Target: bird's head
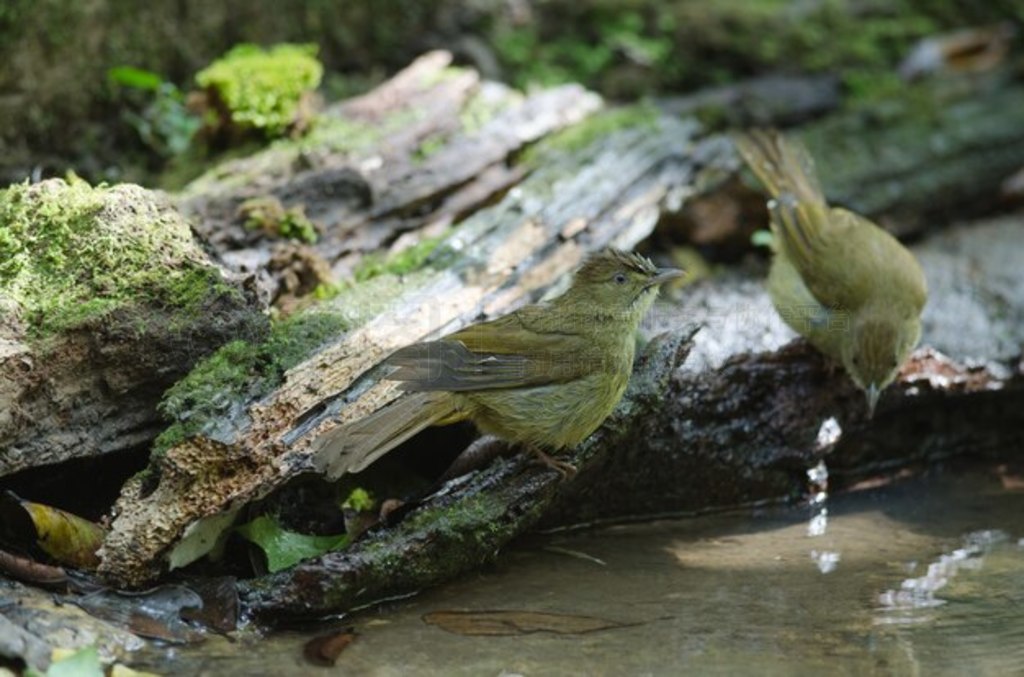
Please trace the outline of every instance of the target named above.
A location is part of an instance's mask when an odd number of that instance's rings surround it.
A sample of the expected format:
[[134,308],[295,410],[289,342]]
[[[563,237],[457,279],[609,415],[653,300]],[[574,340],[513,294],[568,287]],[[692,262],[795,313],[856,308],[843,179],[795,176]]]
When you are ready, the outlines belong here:
[[872,416],[880,394],[895,378],[899,370],[917,343],[920,336],[920,322],[918,317],[903,319],[886,314],[878,314],[866,312],[854,320],[849,340],[842,343],[842,358],[845,369],[859,388],[865,392],[870,416]]
[[578,306],[585,314],[588,309],[596,309],[599,316],[605,316],[612,322],[623,321],[638,324],[655,299],[661,284],[684,275],[683,271],[671,268],[658,268],[647,258],[638,254],[609,248],[592,255],[575,274],[571,287],[560,300],[566,304]]

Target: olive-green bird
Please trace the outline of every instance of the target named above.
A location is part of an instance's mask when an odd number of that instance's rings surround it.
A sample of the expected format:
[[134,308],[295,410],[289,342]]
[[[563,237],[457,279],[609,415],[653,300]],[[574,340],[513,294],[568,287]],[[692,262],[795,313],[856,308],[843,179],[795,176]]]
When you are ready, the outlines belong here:
[[735,137],[738,151],[772,197],[769,204],[774,255],[767,283],[774,306],[786,323],[824,353],[839,362],[867,398],[869,417],[873,413],[880,394],[895,378],[898,371],[920,339],[921,328],[920,316],[928,295],[923,271],[914,256],[894,237],[864,217],[844,209],[828,207],[819,185],[810,155],[800,142],[788,140],[776,131],[757,130]]
[[315,463],[331,477],[360,470],[427,427],[470,420],[483,432],[524,446],[558,469],[571,470],[570,466],[549,459],[543,451],[557,451],[578,445],[604,421],[624,394],[632,369],[638,325],[658,294],[660,284],[684,274],[676,269],[659,269],[643,256],[609,248],[590,257],[577,272],[567,292],[548,302],[529,305],[500,318],[471,325],[441,339],[414,344],[396,351],[386,363],[397,368],[386,378],[402,382],[402,389],[412,392],[366,418],[333,430],[315,443]]

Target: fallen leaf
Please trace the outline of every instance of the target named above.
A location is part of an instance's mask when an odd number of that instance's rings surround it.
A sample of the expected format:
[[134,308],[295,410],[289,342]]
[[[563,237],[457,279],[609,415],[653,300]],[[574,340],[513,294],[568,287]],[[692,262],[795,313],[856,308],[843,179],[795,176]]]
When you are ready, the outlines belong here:
[[0,572],[12,578],[37,585],[49,587],[63,587],[67,582],[67,574],[62,568],[37,562],[30,559],[14,555],[4,551],[0,551]]
[[20,499],[12,492],[5,492],[5,501],[6,505],[18,504],[30,518],[35,530],[36,544],[47,554],[54,558],[58,563],[78,568],[92,570],[98,566],[99,559],[96,553],[106,535],[106,531],[97,524],[62,510],[49,506]]
[[916,44],[899,67],[900,76],[907,80],[914,80],[937,73],[979,73],[993,70],[1002,63],[1010,52],[1011,43],[1016,36],[1016,28],[1009,22],[990,26],[962,29],[923,39]]
[[435,625],[451,633],[468,636],[498,636],[519,635],[543,632],[558,634],[581,634],[609,629],[635,626],[640,623],[625,623],[588,616],[515,610],[492,610],[488,611],[439,611],[428,613],[422,617],[427,624]]
[[319,636],[308,641],[304,646],[303,652],[306,659],[316,665],[326,667],[334,666],[339,655],[356,639],[357,635],[352,627],[339,631]]
[[109,677],[161,677],[155,673],[143,671],[137,671],[129,667],[119,664],[114,664],[110,670]]
[[330,551],[344,547],[349,541],[348,535],[320,536],[302,534],[285,529],[272,517],[264,515],[236,529],[241,535],[261,548],[266,555],[269,572],[275,572],[289,567],[304,559],[318,556]]

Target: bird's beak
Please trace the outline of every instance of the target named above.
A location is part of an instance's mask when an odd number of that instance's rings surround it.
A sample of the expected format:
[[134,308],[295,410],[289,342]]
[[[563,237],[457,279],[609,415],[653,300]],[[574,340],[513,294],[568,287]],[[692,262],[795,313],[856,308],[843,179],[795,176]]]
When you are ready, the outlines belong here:
[[867,400],[868,410],[868,419],[873,418],[876,406],[881,392],[876,384],[872,383],[865,390],[865,395]]
[[659,268],[654,276],[650,280],[648,286],[651,287],[660,285],[671,280],[683,277],[686,273],[682,270],[673,268]]

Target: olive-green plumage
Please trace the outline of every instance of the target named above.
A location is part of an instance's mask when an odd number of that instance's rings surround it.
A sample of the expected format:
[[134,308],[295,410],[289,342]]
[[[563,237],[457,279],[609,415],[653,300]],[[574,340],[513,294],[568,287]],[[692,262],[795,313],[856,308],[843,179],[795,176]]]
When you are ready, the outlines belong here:
[[396,351],[386,362],[396,368],[388,377],[413,392],[368,417],[333,431],[317,442],[316,463],[332,477],[359,470],[428,426],[471,420],[482,432],[538,450],[556,451],[579,444],[601,424],[622,397],[632,371],[637,327],[657,295],[660,284],[683,273],[674,269],[659,269],[643,256],[610,249],[591,256],[577,272],[569,291],[548,302],[526,306],[504,317],[472,325],[439,340],[418,343]]
[[784,321],[821,351],[841,363],[856,385],[865,391],[872,414],[880,392],[891,383],[921,336],[920,316],[928,295],[924,275],[914,256],[891,235],[867,219],[845,209],[829,207],[818,184],[811,157],[801,143],[786,139],[775,131],[756,131],[736,136],[736,146],[746,162],[773,198],[769,202],[774,255],[767,285],[773,302]]

